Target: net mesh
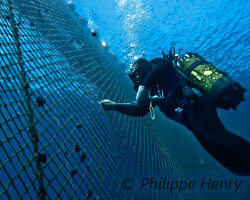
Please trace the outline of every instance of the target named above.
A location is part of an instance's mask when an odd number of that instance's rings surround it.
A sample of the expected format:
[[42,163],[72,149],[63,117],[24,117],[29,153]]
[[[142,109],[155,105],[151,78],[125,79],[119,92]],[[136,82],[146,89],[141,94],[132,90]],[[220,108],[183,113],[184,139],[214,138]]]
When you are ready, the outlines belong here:
[[[108,98],[118,102],[129,102],[134,100],[135,94],[125,72],[125,67],[118,63],[117,59],[107,51],[86,27],[86,21],[77,15],[72,8],[62,0],[0,0],[0,70],[1,74],[0,150],[0,199],[121,199],[161,199],[167,196],[170,199],[206,199],[205,195],[200,191],[191,190],[180,193],[171,193],[167,190],[141,190],[139,186],[142,177],[161,177],[165,176],[177,179],[194,179],[198,178],[197,171],[202,175],[220,171],[224,173],[223,169],[205,153],[187,130],[166,119],[162,114],[156,111],[156,120],[152,121],[149,116],[142,118],[129,117],[115,112],[104,112],[99,103],[100,99]],[[123,179],[133,178],[136,187],[132,190],[124,189]]]

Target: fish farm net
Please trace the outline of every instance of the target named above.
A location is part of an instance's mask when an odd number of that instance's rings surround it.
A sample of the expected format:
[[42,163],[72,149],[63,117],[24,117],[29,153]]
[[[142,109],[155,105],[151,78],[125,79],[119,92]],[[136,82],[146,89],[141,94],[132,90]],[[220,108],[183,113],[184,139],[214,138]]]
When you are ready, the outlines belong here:
[[[132,84],[125,73],[126,68],[113,54],[109,53],[108,47],[103,47],[96,34],[88,30],[86,20],[75,12],[73,5],[60,0],[0,0],[0,90],[1,94],[0,103],[1,107],[0,120],[0,199],[176,199],[208,199],[215,194],[199,190],[170,191],[166,189],[153,189],[141,188],[141,182],[143,178],[154,178],[159,180],[164,177],[170,180],[198,180],[202,177],[216,177],[221,174],[225,177],[229,176],[226,170],[212,159],[201,147],[190,132],[168,119],[156,109],[156,119],[152,120],[149,115],[142,118],[125,116],[117,112],[108,112],[103,110],[99,103],[101,99],[110,99],[117,102],[132,102],[135,98]],[[216,197],[225,197],[224,193],[216,193]]]

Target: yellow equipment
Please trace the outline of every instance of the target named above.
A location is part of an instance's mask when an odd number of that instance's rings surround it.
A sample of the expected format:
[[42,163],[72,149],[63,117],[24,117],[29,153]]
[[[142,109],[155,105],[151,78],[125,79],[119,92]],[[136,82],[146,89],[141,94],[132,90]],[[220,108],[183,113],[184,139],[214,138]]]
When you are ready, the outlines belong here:
[[224,72],[218,69],[209,62],[203,59],[202,57],[195,53],[188,53],[176,56],[175,57],[174,62],[176,66],[179,70],[187,79],[191,84],[205,94],[211,96],[213,96],[216,100],[217,107],[222,108],[227,110],[231,108],[236,110],[236,108],[244,99],[244,94],[247,90],[241,86],[241,85],[232,79]]

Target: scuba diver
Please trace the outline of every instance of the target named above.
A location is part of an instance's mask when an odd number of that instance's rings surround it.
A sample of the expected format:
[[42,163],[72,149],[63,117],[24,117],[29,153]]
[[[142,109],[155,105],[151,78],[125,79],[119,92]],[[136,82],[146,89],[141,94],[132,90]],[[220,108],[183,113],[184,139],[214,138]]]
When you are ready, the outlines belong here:
[[150,112],[153,120],[155,116],[153,107],[157,106],[164,113],[166,117],[182,124],[192,132],[200,143],[210,155],[234,174],[246,176],[250,174],[250,143],[243,138],[230,132],[227,128],[224,127],[217,114],[217,107],[227,109],[231,108],[235,109],[244,100],[244,93],[246,90],[239,84],[233,80],[225,73],[216,68],[197,54],[191,53],[187,53],[183,55],[176,54],[173,46],[167,55],[163,52],[163,58],[156,58],[150,61],[140,58],[134,63],[128,73],[129,78],[133,81],[134,88],[137,92],[136,97],[136,101],[129,103],[116,103],[108,99],[101,100],[101,105],[106,111],[114,110],[127,115],[141,117]]

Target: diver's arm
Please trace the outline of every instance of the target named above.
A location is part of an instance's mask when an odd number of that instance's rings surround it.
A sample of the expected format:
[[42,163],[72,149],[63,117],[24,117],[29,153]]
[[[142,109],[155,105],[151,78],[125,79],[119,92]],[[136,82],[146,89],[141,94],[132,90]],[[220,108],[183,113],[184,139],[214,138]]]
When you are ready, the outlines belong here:
[[[158,81],[160,76],[164,76],[171,70],[175,70],[171,61],[164,59],[158,58],[157,61],[157,65],[148,75],[144,80],[142,85],[139,86],[136,97],[136,102],[126,103],[119,103],[115,105],[115,110],[116,110],[124,114],[131,116],[145,116],[149,111],[149,100],[150,102],[149,95],[149,89],[155,86]],[[158,102],[153,102],[153,107],[155,107],[157,103]]]
[[141,105],[140,107],[136,101],[129,103],[115,103],[115,105],[114,110],[115,110],[121,113],[125,114],[129,116],[135,116],[142,117],[146,115],[149,111],[149,107],[147,106],[142,107]]

